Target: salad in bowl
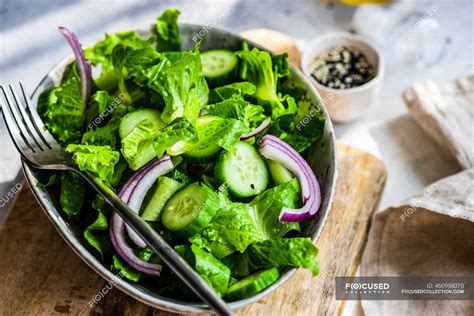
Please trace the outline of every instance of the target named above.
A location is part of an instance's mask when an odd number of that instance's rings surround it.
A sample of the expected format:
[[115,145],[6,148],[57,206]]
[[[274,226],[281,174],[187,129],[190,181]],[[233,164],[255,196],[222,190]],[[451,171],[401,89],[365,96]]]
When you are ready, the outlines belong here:
[[[288,64],[286,54],[274,55],[234,35],[229,37],[226,32],[212,30],[207,37],[195,42],[190,40],[200,28],[177,23],[179,11],[170,8],[162,14],[151,28],[106,35],[104,39],[87,48],[82,48],[76,36],[64,27],[59,28],[75,52],[57,68],[54,83],[40,85],[41,93],[37,93],[37,110],[47,129],[68,151],[80,170],[99,178],[117,192],[119,196],[169,243],[219,295],[231,303],[260,297],[289,277],[292,268],[308,268],[314,277],[318,274],[317,249],[312,242],[321,230],[333,194],[335,177],[334,145],[330,122],[315,93]],[[25,171],[35,194],[63,236],[78,254],[104,277],[121,276],[116,285],[139,299],[158,307],[176,311],[194,311],[202,304],[121,218],[75,174],[68,172],[50,174],[40,173],[25,166]],[[191,309],[179,308],[180,301],[193,305]],[[173,303],[163,305],[167,298]]]

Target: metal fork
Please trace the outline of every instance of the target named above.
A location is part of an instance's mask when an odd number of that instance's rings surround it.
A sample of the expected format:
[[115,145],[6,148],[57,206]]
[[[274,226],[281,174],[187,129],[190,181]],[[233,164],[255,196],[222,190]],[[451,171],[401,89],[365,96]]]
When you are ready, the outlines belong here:
[[115,210],[122,218],[169,267],[194,291],[196,295],[209,304],[218,314],[227,315],[233,315],[232,311],[228,306],[213,290],[174,250],[165,240],[121,200],[110,187],[106,185],[99,179],[79,170],[73,163],[72,159],[46,130],[37,112],[29,107],[29,102],[21,81],[19,84],[24,102],[24,106],[13,85],[9,83],[9,91],[4,85],[0,85],[5,101],[2,106],[2,112],[10,135],[23,160],[33,167],[39,169],[65,171],[72,171],[82,176]]

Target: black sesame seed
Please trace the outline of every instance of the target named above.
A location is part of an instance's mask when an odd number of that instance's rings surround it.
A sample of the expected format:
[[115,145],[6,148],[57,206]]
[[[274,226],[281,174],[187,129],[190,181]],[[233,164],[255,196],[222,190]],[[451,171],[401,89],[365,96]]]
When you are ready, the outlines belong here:
[[370,64],[363,53],[352,47],[342,47],[338,48],[332,48],[320,54],[313,60],[312,69],[312,77],[320,83],[326,86],[337,89],[345,89],[355,87],[363,84],[371,80],[374,76],[374,68]]

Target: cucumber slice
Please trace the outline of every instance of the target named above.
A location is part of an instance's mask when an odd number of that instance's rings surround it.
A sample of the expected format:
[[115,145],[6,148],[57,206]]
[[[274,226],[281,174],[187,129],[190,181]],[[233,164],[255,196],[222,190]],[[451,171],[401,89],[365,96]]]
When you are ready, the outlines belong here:
[[280,276],[279,272],[277,268],[274,267],[269,269],[263,270],[253,274],[241,280],[234,284],[229,287],[226,293],[226,300],[234,301],[250,297],[258,293],[267,288],[272,284],[278,280]]
[[290,171],[279,163],[273,160],[267,159],[266,160],[267,164],[272,180],[275,185],[279,185],[287,182],[293,180],[294,176]]
[[225,119],[215,116],[203,116],[198,119],[196,123],[196,128],[198,135],[199,141],[194,145],[192,149],[183,154],[184,158],[188,161],[192,163],[199,164],[204,164],[212,162],[216,160],[218,156],[221,149],[219,145],[214,142],[209,142],[208,138],[214,135],[217,129],[221,127],[220,122]]
[[184,187],[182,183],[167,177],[162,176],[158,178],[157,185],[152,197],[141,215],[142,219],[149,221],[159,221],[161,213],[167,201],[180,189]]
[[223,151],[218,158],[214,171],[215,177],[220,184],[226,183],[230,193],[233,197],[240,198],[244,198],[254,196],[259,194],[265,190],[268,184],[268,172],[267,167],[263,159],[253,146],[244,142],[240,142],[228,151]]
[[161,120],[160,115],[161,115],[159,111],[152,109],[148,109],[138,109],[127,114],[122,118],[119,128],[119,134],[121,139],[125,138],[126,136],[130,134],[133,129],[141,122],[145,120],[149,120],[157,130],[162,128],[167,125]]
[[205,77],[210,86],[213,87],[224,85],[232,82],[237,72],[238,64],[238,59],[235,53],[231,51],[223,49],[216,49],[202,52],[201,55],[202,70]]
[[193,183],[178,191],[167,203],[163,211],[161,220],[163,225],[170,230],[186,237],[189,237],[202,231],[209,223],[219,208],[220,204],[219,198],[213,190],[204,184]]

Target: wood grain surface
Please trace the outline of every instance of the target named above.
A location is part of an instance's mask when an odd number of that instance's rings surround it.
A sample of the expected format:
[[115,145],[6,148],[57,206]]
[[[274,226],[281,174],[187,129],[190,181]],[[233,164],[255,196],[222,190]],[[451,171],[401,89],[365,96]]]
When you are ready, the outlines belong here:
[[[171,315],[147,306],[131,298],[114,288],[91,310],[88,303],[107,283],[97,275],[70,250],[43,213],[29,189],[24,189],[5,224],[0,227],[0,265],[2,273],[0,287],[0,315],[47,315],[56,314],[89,315]],[[317,244],[320,251],[318,258],[321,268],[321,274],[313,279],[309,272],[300,270],[286,283],[276,291],[259,302],[238,311],[238,315],[335,315],[342,308],[342,302],[334,299],[334,277],[355,274],[366,240],[371,215],[377,205],[384,187],[386,172],[383,163],[368,153],[343,145],[339,143],[339,176],[335,200],[326,225]]]

